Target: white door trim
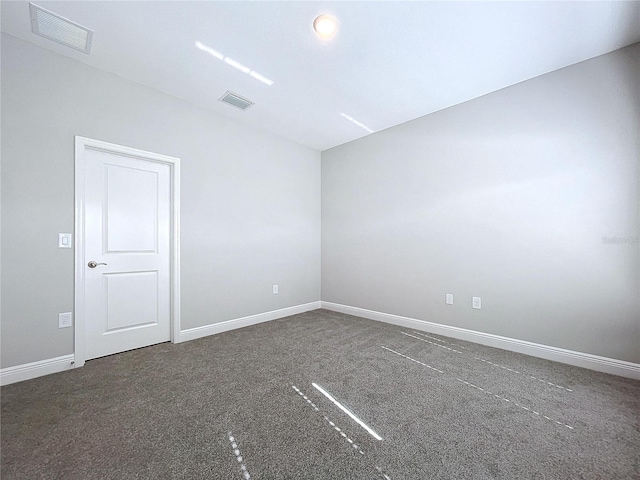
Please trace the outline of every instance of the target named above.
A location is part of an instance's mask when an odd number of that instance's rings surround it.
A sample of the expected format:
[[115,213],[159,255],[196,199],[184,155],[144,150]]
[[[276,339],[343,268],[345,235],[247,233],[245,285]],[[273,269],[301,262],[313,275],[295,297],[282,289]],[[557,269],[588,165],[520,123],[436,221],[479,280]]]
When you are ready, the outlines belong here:
[[75,136],[75,275],[74,285],[75,302],[74,343],[75,367],[83,366],[85,362],[85,341],[84,294],[85,274],[84,239],[85,227],[84,223],[85,203],[85,158],[84,153],[87,148],[109,152],[169,165],[171,181],[171,245],[170,250],[171,260],[171,340],[174,344],[180,342],[180,191],[180,158],[163,155],[79,136]]

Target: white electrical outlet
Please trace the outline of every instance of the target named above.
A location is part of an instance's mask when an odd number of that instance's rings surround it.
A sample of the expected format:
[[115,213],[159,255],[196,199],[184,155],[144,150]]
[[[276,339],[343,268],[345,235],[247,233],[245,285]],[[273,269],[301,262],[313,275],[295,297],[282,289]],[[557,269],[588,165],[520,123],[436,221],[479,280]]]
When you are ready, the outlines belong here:
[[279,292],[279,286],[277,285],[273,285],[273,294],[278,294]]
[[481,298],[479,297],[472,297],[472,308],[475,309],[481,309]]
[[445,303],[448,305],[453,305],[454,301],[454,299],[453,294],[445,294]]
[[72,315],[71,311],[66,313],[60,313],[59,316],[59,328],[64,328],[71,327],[72,325]]

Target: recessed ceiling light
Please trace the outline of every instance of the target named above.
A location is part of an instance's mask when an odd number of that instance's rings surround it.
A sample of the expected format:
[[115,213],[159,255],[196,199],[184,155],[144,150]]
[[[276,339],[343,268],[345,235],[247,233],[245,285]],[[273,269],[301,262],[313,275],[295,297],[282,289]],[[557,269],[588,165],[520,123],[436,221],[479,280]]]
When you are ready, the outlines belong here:
[[324,14],[315,18],[313,25],[315,31],[323,38],[328,38],[332,36],[335,32],[337,28],[337,22],[336,18],[329,14]]
[[36,34],[87,54],[90,54],[93,36],[93,31],[52,12],[32,3],[29,4],[30,11],[32,32]]

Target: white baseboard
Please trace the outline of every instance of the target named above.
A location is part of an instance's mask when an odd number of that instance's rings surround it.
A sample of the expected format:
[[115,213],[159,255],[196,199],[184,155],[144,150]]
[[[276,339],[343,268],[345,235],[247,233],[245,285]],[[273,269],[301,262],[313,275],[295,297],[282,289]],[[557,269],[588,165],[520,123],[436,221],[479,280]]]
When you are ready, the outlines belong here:
[[486,333],[390,314],[328,302],[322,301],[321,306],[325,309],[423,331],[472,342],[567,364],[624,377],[640,380],[640,364],[584,353]]
[[187,341],[228,331],[289,316],[321,308],[321,302],[317,301],[309,303],[267,312],[208,325],[189,329],[181,331],[179,342]]
[[[437,334],[559,362],[624,377],[640,380],[640,364],[554,347],[446,325],[323,301],[309,303],[181,331],[180,342],[191,340],[301,313],[322,308],[329,310]],[[0,385],[6,385],[74,368],[74,355],[70,354],[53,358],[0,369]]]
[[[178,343],[248,326],[321,308],[321,301],[309,303],[240,318],[196,328],[181,331]],[[74,365],[75,355],[71,354],[53,358],[0,369],[0,385],[8,385],[13,383],[67,370],[82,365]]]
[[27,380],[46,375],[63,371],[74,368],[74,355],[70,354],[53,358],[5,368],[0,370],[0,385],[6,385],[21,381]]

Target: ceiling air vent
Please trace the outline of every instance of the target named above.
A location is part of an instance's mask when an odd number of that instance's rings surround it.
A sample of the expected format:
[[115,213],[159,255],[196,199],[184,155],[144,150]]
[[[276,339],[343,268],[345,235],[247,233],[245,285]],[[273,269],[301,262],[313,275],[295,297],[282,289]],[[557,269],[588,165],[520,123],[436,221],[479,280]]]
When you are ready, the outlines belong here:
[[59,43],[87,54],[90,54],[93,36],[93,31],[54,13],[32,3],[30,3],[31,28],[33,33]]
[[228,91],[218,100],[224,103],[226,103],[242,110],[246,110],[255,103],[234,93]]

